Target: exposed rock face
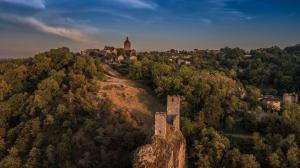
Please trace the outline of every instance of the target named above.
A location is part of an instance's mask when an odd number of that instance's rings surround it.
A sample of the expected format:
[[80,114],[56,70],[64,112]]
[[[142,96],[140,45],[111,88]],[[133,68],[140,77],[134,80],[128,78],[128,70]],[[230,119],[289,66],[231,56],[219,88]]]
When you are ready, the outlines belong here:
[[161,136],[155,136],[155,134],[152,138],[151,144],[148,144],[141,147],[136,150],[133,163],[133,168],[184,168],[185,166],[185,159],[186,143],[185,139],[180,130],[175,130],[174,127],[168,127],[167,134],[166,138],[162,138]]

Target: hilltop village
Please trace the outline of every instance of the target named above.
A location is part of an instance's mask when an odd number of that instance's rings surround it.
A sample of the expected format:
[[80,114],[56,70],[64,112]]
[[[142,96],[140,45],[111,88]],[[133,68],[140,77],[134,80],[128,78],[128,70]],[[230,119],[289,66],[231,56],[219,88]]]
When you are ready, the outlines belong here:
[[[138,52],[134,49],[132,48],[132,44],[128,37],[127,37],[125,41],[124,42],[124,47],[122,48],[118,48],[111,46],[105,46],[104,49],[87,49],[81,52],[81,54],[94,57],[102,58],[106,63],[111,64],[119,64],[132,62],[138,60],[138,58],[151,53],[156,53],[154,52]],[[165,52],[158,52],[167,56],[168,56],[169,61],[177,63],[179,65],[191,65],[193,62],[193,55],[201,53],[208,53],[215,54],[220,53],[220,50],[202,50],[196,49],[193,51],[186,51],[184,50],[180,51],[173,49],[170,50]],[[252,55],[245,55],[245,57],[249,57]]]
[[81,52],[81,54],[89,56],[98,57],[102,58],[105,62],[110,64],[115,63],[120,63],[125,62],[136,61],[137,59],[137,54],[136,50],[132,49],[131,41],[130,43],[128,36],[124,42],[124,47],[122,48],[116,48],[112,46],[105,46],[103,50],[97,49],[88,49]]

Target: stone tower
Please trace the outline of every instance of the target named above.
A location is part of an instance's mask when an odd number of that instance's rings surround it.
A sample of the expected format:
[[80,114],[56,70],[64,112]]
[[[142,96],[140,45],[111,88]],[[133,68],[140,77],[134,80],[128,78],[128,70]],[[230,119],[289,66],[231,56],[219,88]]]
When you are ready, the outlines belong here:
[[173,125],[175,128],[175,129],[179,130],[180,128],[180,96],[168,96],[167,99],[167,117],[168,115],[167,119],[168,123]]
[[127,51],[131,51],[131,42],[130,42],[128,37],[127,37],[125,42],[124,43],[124,50]]
[[167,101],[167,112],[155,112],[155,135],[152,139],[150,144],[145,145],[141,147],[135,152],[134,157],[133,167],[136,168],[144,167],[145,168],[185,168],[186,141],[179,127],[180,111],[180,96],[168,96]]
[[155,135],[161,136],[162,138],[166,138],[167,130],[167,121],[166,123],[167,118],[167,114],[164,112],[156,112],[155,117]]

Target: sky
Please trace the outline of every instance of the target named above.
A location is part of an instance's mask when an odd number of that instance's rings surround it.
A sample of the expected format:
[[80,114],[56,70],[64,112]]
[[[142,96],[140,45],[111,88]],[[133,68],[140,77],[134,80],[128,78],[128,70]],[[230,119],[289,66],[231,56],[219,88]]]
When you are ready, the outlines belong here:
[[28,57],[43,51],[64,46],[68,47],[75,52],[88,48],[102,48],[106,45],[122,47],[127,35],[130,39],[134,48],[140,51],[177,49],[181,50],[204,49],[218,49],[226,46],[233,47],[239,47],[247,50],[251,49],[275,46],[284,47],[300,43],[300,0],[295,0],[0,0],[0,58],[21,57]]

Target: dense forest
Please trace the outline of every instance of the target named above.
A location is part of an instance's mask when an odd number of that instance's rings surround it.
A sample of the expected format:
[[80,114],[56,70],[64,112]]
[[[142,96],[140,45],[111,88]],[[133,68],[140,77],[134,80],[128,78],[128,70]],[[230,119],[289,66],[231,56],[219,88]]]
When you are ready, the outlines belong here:
[[[300,44],[283,50],[277,47],[253,50],[246,56],[246,51],[238,48],[222,48],[219,53],[205,52],[192,54],[193,65],[178,65],[170,60],[166,53],[153,52],[144,54],[139,61],[128,65],[128,75],[134,80],[149,80],[158,97],[164,97],[169,94],[178,94],[183,96],[181,126],[187,140],[188,148],[188,167],[211,167],[215,168],[224,167],[299,167],[300,151],[298,147],[300,143],[300,106],[296,104],[286,104],[279,112],[266,108],[259,99],[262,94],[270,94],[281,96],[285,92],[299,92],[300,80],[300,58],[299,51]],[[262,120],[258,120],[256,116],[262,113],[267,115]],[[238,136],[229,136],[233,134]]]
[[7,61],[0,62],[0,168],[14,168],[65,167],[121,167],[130,167],[131,163],[130,153],[138,146],[143,143],[144,137],[143,133],[133,127],[127,122],[131,119],[128,115],[121,113],[110,113],[111,105],[109,101],[100,99],[95,96],[97,88],[94,80],[102,80],[104,76],[101,64],[91,57],[83,56],[72,53],[66,48],[62,48],[39,54],[32,58]]
[[[275,111],[265,106],[259,99],[262,94],[270,94],[280,96],[286,92],[293,92],[300,93],[300,44],[282,49],[275,47],[253,50],[249,53],[239,48],[222,48],[219,53],[205,52],[195,52],[192,56],[192,65],[179,65],[169,60],[168,54],[161,52],[151,52],[138,55],[138,61],[127,63],[114,67],[132,80],[145,81],[154,90],[154,94],[163,102],[167,95],[182,95],[181,129],[187,141],[187,167],[212,168],[226,167],[239,168],[247,168],[270,167],[274,168],[289,167],[299,167],[300,155],[300,104],[287,104],[279,111]],[[108,100],[97,97],[98,88],[96,80],[105,80],[103,66],[103,59],[70,52],[68,48],[60,48],[51,50],[26,59],[4,60],[0,62],[0,168],[73,167],[131,167],[132,154],[136,148],[145,142],[145,135],[139,130],[131,126],[132,118],[121,111],[117,113],[111,113],[111,104]],[[262,119],[257,119],[257,115],[263,113],[267,116]]]

